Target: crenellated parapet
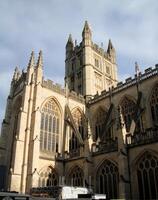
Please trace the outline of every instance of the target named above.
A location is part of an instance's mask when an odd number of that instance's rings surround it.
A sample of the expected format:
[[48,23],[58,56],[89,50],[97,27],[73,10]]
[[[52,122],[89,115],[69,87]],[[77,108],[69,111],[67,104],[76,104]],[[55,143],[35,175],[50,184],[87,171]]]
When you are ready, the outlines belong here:
[[[66,89],[61,86],[60,84],[56,83],[55,83],[51,80],[47,79],[49,80],[43,80],[42,85],[42,87],[46,88],[55,92],[64,96],[66,96]],[[82,103],[86,102],[85,101],[84,97],[80,94],[75,93],[77,92],[72,91],[70,92],[69,93],[69,98],[80,102]]]
[[72,90],[69,94],[69,96],[70,98],[78,101],[82,103],[85,103],[85,101],[84,97],[80,94],[77,93],[73,91]]
[[62,87],[60,84],[55,83],[51,80],[47,79],[48,80],[43,80],[42,83],[42,87],[49,89],[62,95],[65,95],[65,89],[63,88]]
[[92,104],[109,96],[119,92],[129,87],[131,87],[137,84],[139,80],[139,83],[141,83],[146,80],[152,77],[158,76],[158,63],[157,65],[156,63],[155,68],[150,67],[144,70],[144,73],[139,73],[139,76],[135,75],[133,78],[131,77],[125,79],[125,82],[118,82],[116,87],[110,87],[108,91],[104,90],[103,90],[99,96],[98,92],[97,94],[93,96],[93,98],[89,100],[88,104]]
[[107,52],[101,47],[95,43],[92,43],[92,49],[98,53],[99,54],[105,57],[106,58],[108,58]]
[[[107,51],[101,47],[97,44],[92,41],[91,46],[93,50],[101,56],[103,56],[106,60],[107,58],[110,62],[111,61],[111,57],[109,56],[110,50],[108,51],[107,49]],[[80,44],[75,44],[75,46],[73,46],[71,53],[71,59],[74,55],[75,56],[81,52],[82,50],[82,42],[78,43]]]

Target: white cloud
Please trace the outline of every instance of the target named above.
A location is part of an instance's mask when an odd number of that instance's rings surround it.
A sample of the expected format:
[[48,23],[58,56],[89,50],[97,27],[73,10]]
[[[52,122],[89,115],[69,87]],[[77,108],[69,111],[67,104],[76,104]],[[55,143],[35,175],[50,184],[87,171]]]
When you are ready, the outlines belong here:
[[121,74],[120,79],[124,78],[134,72],[134,62],[138,61],[142,69],[145,67],[151,66],[158,62],[157,57],[158,48],[157,44],[158,38],[158,28],[157,23],[158,17],[157,13],[158,7],[158,0],[119,0],[115,1],[103,0],[81,0],[77,1],[71,0],[33,0],[35,1],[29,0],[0,0],[0,24],[1,28],[0,35],[0,69],[1,71],[0,78],[2,85],[0,85],[0,92],[1,96],[0,119],[4,112],[4,108],[9,89],[10,76],[13,72],[15,66],[18,65],[23,66],[20,68],[26,67],[31,50],[34,49],[36,53],[41,49],[43,50],[44,58],[44,67],[46,76],[48,75],[53,80],[63,83],[64,74],[65,44],[69,33],[72,33],[74,39],[77,39],[79,44],[81,38],[81,34],[83,26],[85,20],[88,20],[91,26],[94,41],[100,44],[104,41],[104,46],[107,46],[108,39],[111,38],[117,52],[119,73]]

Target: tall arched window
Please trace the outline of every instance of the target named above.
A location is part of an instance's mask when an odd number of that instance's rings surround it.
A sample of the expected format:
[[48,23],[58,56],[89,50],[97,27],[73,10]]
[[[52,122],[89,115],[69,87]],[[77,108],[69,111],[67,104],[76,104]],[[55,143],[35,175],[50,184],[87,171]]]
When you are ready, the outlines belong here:
[[18,121],[20,110],[20,109],[22,105],[22,98],[20,95],[15,102],[13,108],[13,124],[14,122],[13,126],[13,130],[12,128],[13,132],[13,137],[14,139],[15,135],[17,135]]
[[107,195],[107,199],[113,199],[118,198],[118,167],[110,161],[109,160],[105,160],[98,170],[96,180],[97,180],[96,184],[97,192],[102,194],[106,194]]
[[158,158],[155,156],[147,152],[148,153],[145,153],[143,157],[142,156],[139,162],[138,161],[137,170],[137,175],[139,191],[139,199],[158,199]]
[[95,120],[95,134],[94,139],[97,140],[99,136],[100,140],[103,134],[103,126],[105,122],[105,119],[107,114],[103,109],[99,108],[96,113],[94,117],[95,117],[94,122]]
[[158,124],[158,83],[154,88],[151,96],[150,103],[151,109],[152,119],[154,123]]
[[68,178],[68,184],[74,186],[83,186],[83,181],[84,175],[83,171],[80,167],[76,166],[71,170],[71,171]]
[[73,109],[72,115],[76,125],[80,133],[82,138],[84,139],[84,127],[83,129],[84,125],[83,127],[84,124],[83,115],[79,109],[75,109],[74,111]]
[[133,101],[126,97],[125,96],[121,103],[121,109],[123,116],[125,122],[126,130],[129,131],[131,124],[133,118],[134,120],[136,109],[136,105]]
[[[82,139],[84,139],[84,125],[83,116],[80,110],[79,109],[75,109],[74,111],[73,109],[72,115],[75,123],[78,130],[81,135]],[[77,138],[74,132],[74,130],[70,129],[70,135],[69,144],[69,148],[70,152],[72,151],[76,151],[79,147],[79,143]]]
[[57,186],[58,184],[58,176],[55,170],[52,170],[49,174],[47,180],[47,186]]
[[61,120],[59,108],[56,103],[53,99],[50,99],[44,106],[42,109],[41,116],[41,123],[40,130],[41,128],[40,135],[40,150],[42,151],[53,152],[57,152],[58,150],[59,137],[60,125],[60,120]]

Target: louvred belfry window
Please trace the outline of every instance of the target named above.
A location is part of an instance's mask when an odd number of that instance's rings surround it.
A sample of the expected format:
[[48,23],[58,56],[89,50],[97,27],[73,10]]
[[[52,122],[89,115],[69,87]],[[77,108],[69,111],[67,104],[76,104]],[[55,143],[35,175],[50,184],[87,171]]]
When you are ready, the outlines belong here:
[[54,152],[58,152],[59,135],[60,127],[60,123],[61,119],[60,112],[58,106],[54,100],[52,99],[47,102],[46,103],[42,109],[41,115],[40,138],[40,151]]

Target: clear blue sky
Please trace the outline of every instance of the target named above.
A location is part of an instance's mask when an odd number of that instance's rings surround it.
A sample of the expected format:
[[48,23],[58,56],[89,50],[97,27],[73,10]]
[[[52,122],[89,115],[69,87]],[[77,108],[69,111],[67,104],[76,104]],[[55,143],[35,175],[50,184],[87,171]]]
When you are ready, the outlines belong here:
[[44,66],[44,76],[55,81],[63,84],[64,72],[65,46],[69,33],[71,33],[73,38],[80,42],[81,38],[81,34],[85,20],[88,20],[93,33],[93,41],[99,44],[104,43],[104,47],[106,50],[108,40],[110,37],[117,52],[117,61],[118,65],[119,79],[124,79],[134,74],[134,63],[137,61],[142,71],[146,68],[155,65],[158,61],[158,0],[0,0],[0,96],[0,124],[5,112],[6,101],[10,86],[11,77],[12,77],[15,66],[26,69],[31,51],[34,50],[37,58],[38,53],[41,48],[43,50]]

